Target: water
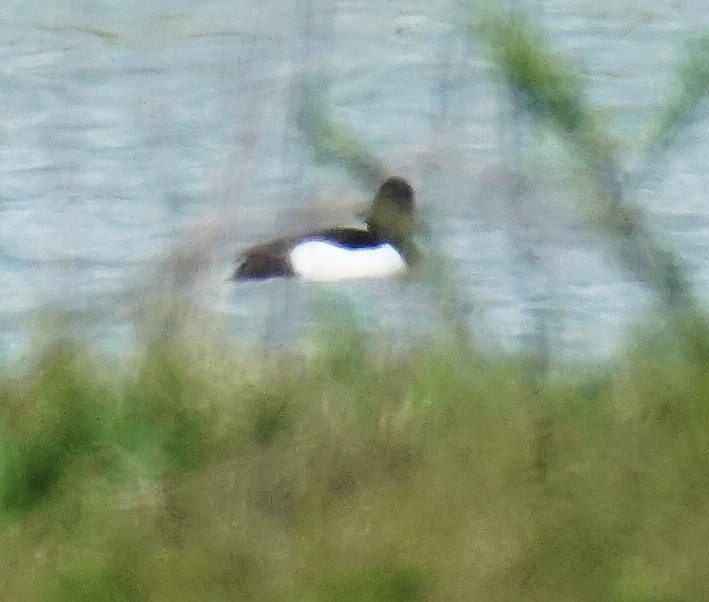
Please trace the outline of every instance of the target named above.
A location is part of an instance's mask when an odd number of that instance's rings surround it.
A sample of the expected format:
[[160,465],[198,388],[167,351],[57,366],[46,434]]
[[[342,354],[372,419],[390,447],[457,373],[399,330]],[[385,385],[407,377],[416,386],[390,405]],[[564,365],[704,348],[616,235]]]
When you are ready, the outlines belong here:
[[[0,302],[0,345],[3,358],[22,353],[34,332],[49,320],[76,323],[105,345],[122,346],[129,324],[146,300],[171,288],[224,317],[234,337],[248,341],[278,342],[299,336],[313,324],[312,298],[328,294],[349,305],[365,326],[407,338],[437,328],[436,292],[418,284],[366,282],[316,288],[296,282],[271,282],[236,286],[223,280],[235,252],[252,242],[311,223],[309,207],[333,209],[342,216],[373,192],[358,188],[343,170],[317,163],[294,123],[299,83],[316,77],[335,116],[363,138],[391,170],[414,181],[435,249],[446,258],[464,310],[479,340],[505,348],[520,348],[536,338],[542,325],[554,353],[579,357],[604,356],[618,344],[624,328],[650,306],[650,294],[618,267],[604,240],[589,229],[576,203],[581,192],[557,184],[563,150],[519,127],[503,88],[493,80],[481,46],[467,36],[467,3],[450,0],[368,2],[217,0],[206,3],[182,2],[35,2],[6,0],[0,8],[0,278],[5,287]],[[589,97],[615,133],[636,144],[673,81],[673,70],[686,40],[709,26],[706,2],[547,2],[533,3],[533,16],[549,33],[550,43],[585,74]],[[708,112],[705,104],[698,120],[633,198],[651,213],[656,231],[684,260],[703,300],[709,299]],[[509,200],[513,170],[521,165],[551,177],[533,182],[522,203]]]

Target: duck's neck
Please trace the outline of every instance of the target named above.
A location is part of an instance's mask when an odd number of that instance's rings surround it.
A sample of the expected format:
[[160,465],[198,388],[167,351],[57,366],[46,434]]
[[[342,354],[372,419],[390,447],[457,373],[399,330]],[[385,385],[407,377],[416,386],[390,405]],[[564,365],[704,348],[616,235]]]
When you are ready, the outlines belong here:
[[394,243],[401,253],[409,266],[413,266],[420,262],[421,257],[421,253],[415,243],[412,239],[408,239],[404,242]]
[[369,225],[370,232],[376,237],[387,242],[396,248],[402,255],[408,265],[413,265],[419,261],[421,254],[412,237],[408,236],[389,236],[384,234],[375,227]]

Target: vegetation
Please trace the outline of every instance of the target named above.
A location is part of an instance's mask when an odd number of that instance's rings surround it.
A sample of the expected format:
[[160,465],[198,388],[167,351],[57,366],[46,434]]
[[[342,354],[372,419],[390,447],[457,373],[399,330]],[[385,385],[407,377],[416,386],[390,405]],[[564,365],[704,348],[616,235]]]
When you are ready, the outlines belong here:
[[[583,199],[595,215],[595,225],[616,249],[618,258],[632,275],[650,286],[675,329],[682,329],[689,325],[702,331],[700,354],[709,357],[709,328],[699,306],[692,284],[688,279],[681,261],[672,251],[657,241],[639,204],[633,202],[633,192],[624,183],[645,174],[627,174],[620,168],[621,162],[610,134],[604,130],[586,101],[581,79],[564,61],[547,47],[542,34],[521,14],[513,12],[488,11],[475,29],[486,42],[499,74],[513,91],[515,99],[532,119],[541,124],[551,126],[576,154],[583,171],[583,179],[589,186]],[[677,92],[670,94],[651,129],[650,143],[645,150],[644,169],[656,165],[659,156],[678,140],[680,132],[691,124],[696,109],[709,93],[709,36],[703,35],[689,45],[688,57],[678,71]]]
[[0,566],[6,599],[26,600],[703,600],[709,586],[707,537],[709,533],[709,372],[704,364],[686,359],[681,341],[660,339],[591,374],[570,367],[545,383],[529,377],[525,358],[492,358],[443,342],[424,348],[392,352],[351,330],[347,337],[325,337],[315,355],[280,355],[258,364],[225,341],[197,347],[191,337],[174,331],[121,365],[89,357],[90,350],[64,340],[40,353],[29,373],[0,380],[2,447],[0,454]]

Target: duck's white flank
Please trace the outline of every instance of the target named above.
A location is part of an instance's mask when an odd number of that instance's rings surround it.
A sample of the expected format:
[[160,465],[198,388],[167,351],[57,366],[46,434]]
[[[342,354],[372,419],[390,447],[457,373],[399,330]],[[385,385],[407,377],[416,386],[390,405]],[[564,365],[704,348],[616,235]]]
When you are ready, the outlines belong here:
[[320,240],[312,240],[298,244],[291,250],[290,258],[293,269],[303,279],[312,281],[329,282],[352,279],[389,277],[406,271],[406,265],[403,259],[396,249],[391,244],[385,244],[372,248],[345,248]]

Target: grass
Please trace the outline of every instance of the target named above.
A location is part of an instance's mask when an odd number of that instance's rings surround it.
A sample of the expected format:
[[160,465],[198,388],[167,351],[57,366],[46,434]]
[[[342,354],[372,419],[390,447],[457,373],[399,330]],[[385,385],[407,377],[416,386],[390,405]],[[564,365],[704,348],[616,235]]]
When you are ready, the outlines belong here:
[[6,374],[0,381],[2,403],[0,473],[0,574],[7,599],[30,600],[703,600],[708,587],[709,485],[709,373],[674,341],[676,353],[667,355],[668,343],[629,354],[591,375],[569,368],[552,380],[529,379],[526,358],[492,358],[445,342],[403,351],[373,350],[353,331],[344,343],[332,338],[309,357],[283,354],[259,365],[223,341],[208,348],[179,333],[150,342],[123,363],[101,360],[89,349],[65,340],[47,348],[26,375]]
[[[636,173],[625,173],[616,143],[610,132],[605,131],[594,110],[586,100],[582,79],[563,57],[551,50],[543,33],[521,12],[499,10],[496,5],[485,10],[470,32],[482,38],[498,74],[512,92],[512,98],[533,121],[556,132],[574,154],[583,173],[583,202],[593,215],[592,223],[614,247],[617,260],[629,273],[652,289],[660,306],[675,330],[682,330],[688,325],[702,333],[695,341],[698,356],[706,358],[709,354],[709,327],[694,285],[689,279],[682,261],[674,251],[658,240],[638,199],[641,192],[627,185],[627,181],[638,183],[681,138],[681,134],[692,125],[700,107],[709,93],[709,36],[704,32],[687,45],[687,54],[677,70],[676,81],[650,129],[650,142],[643,150],[643,160]],[[682,335],[691,339],[692,329]]]

